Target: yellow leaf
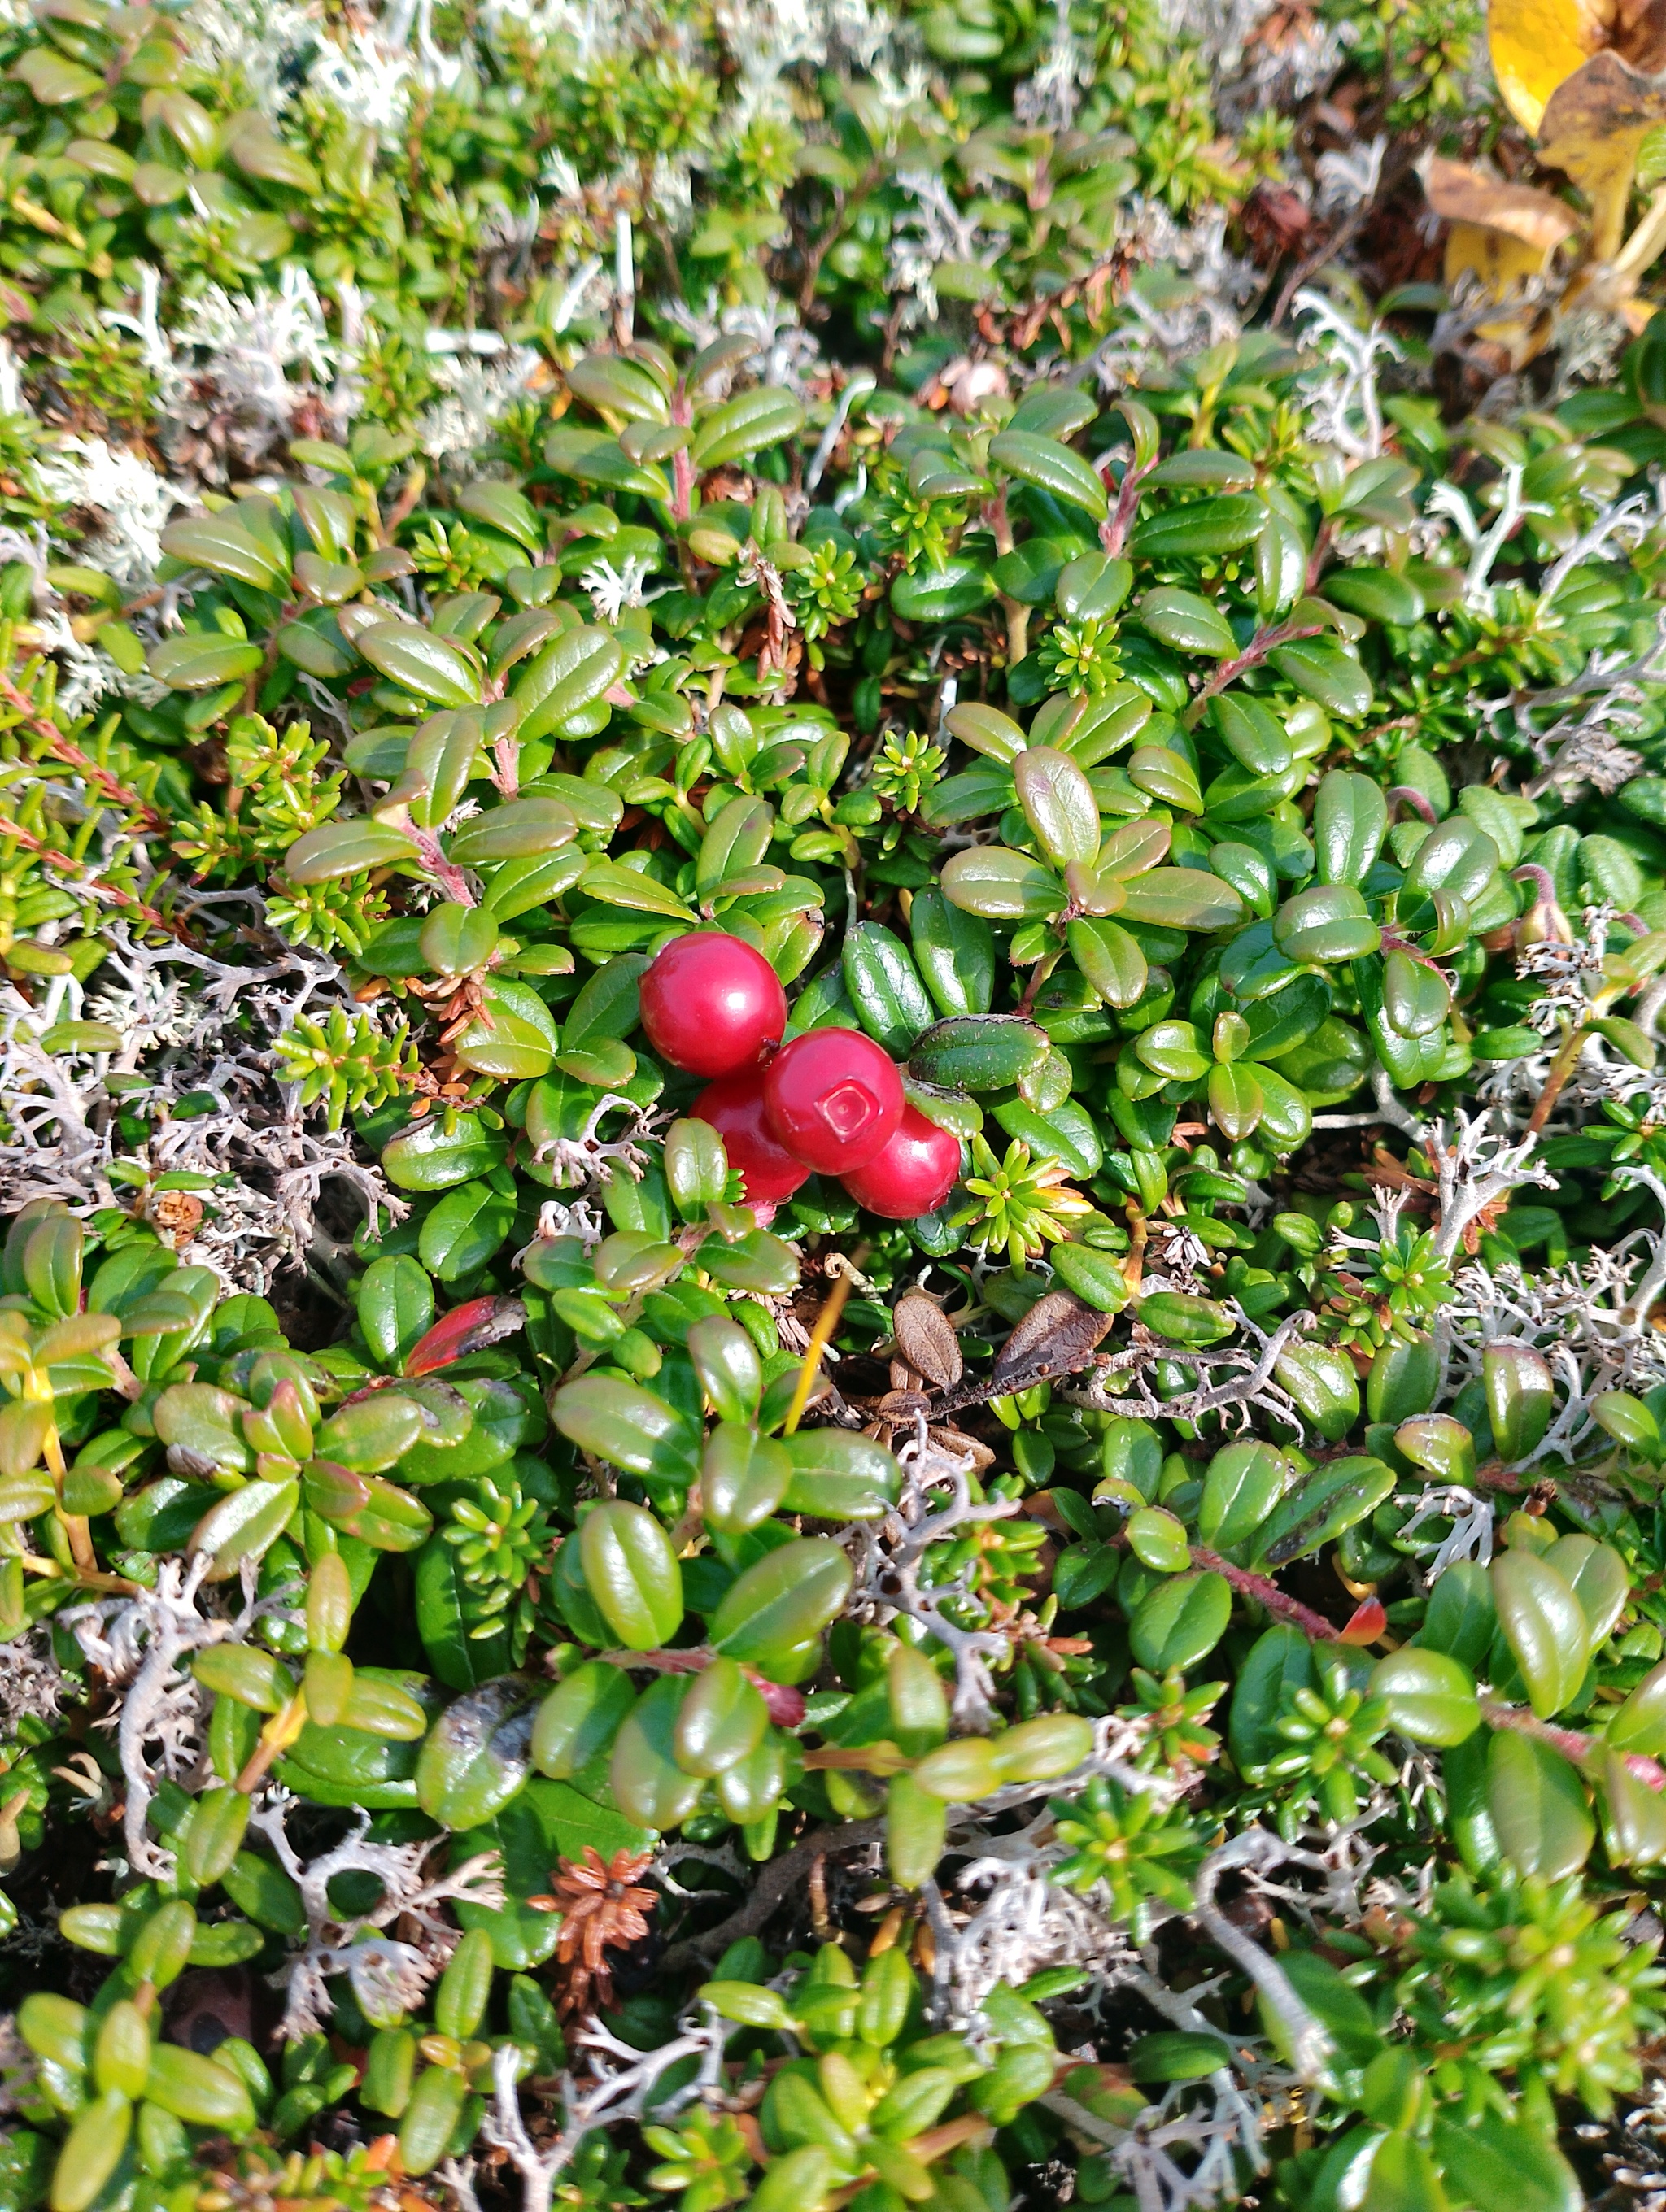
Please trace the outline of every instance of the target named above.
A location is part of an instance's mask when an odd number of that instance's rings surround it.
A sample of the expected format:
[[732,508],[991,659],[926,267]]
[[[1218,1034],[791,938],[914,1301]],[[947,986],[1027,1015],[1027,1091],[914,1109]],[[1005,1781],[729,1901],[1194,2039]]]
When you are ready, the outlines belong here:
[[1556,88],[1544,109],[1540,134],[1540,158],[1547,166],[1562,169],[1584,192],[1592,210],[1590,258],[1597,262],[1612,262],[1620,252],[1631,186],[1642,143],[1651,130],[1666,118],[1666,79],[1642,74],[1613,50],[1592,58]]
[[[1507,184],[1465,165],[1431,156],[1421,166],[1422,180],[1431,207],[1450,223],[1445,257],[1445,277],[1450,288],[1464,274],[1472,275],[1503,304],[1536,278],[1547,275],[1558,250],[1577,232],[1579,224],[1572,211],[1547,192]],[[1541,349],[1547,336],[1548,319],[1543,304],[1525,300],[1509,313],[1481,326],[1478,334],[1507,349],[1517,368]]]
[[1499,92],[1516,120],[1529,133],[1537,133],[1546,106],[1555,89],[1592,56],[1613,43],[1614,7],[1600,0],[1492,0],[1488,19],[1489,47]]

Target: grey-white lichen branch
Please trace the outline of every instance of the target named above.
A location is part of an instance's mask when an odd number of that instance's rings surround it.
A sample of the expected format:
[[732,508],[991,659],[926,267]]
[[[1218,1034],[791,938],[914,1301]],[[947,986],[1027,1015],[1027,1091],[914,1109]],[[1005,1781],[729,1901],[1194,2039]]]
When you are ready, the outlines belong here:
[[[251,1815],[251,1826],[270,1843],[281,1867],[300,1893],[308,1927],[303,1947],[273,1978],[287,1991],[283,2034],[289,2042],[321,2029],[333,2011],[326,1978],[345,1973],[365,2018],[375,2026],[390,2025],[421,2004],[423,1994],[458,1945],[462,1932],[441,1908],[460,1902],[488,1910],[502,1909],[506,1899],[500,1855],[493,1850],[471,1857],[455,1869],[431,1876],[427,1865],[445,1837],[392,1845],[368,1838],[369,1815],[361,1814],[352,1832],[311,1862],[303,1860],[289,1839],[286,1823],[295,1802],[281,1789],[272,1789]],[[362,1913],[339,1917],[328,1895],[331,1881],[349,1871],[369,1874],[381,1887],[380,1900]],[[382,1932],[397,1921],[404,1930],[398,1940]]]
[[[556,2133],[541,2144],[534,2142],[522,2112],[518,2085],[525,2058],[517,2045],[505,2044],[493,2056],[493,2096],[482,2130],[493,2147],[505,2153],[522,2179],[522,2212],[550,2212],[555,2183],[590,2135],[599,2128],[655,2112],[668,2118],[703,2097],[715,2097],[721,2089],[725,2028],[713,2008],[702,2006],[679,2023],[678,2034],[647,2054],[619,2040],[593,2016],[587,2018],[575,2039],[583,2066],[562,2073],[558,2089],[560,2123]],[[664,2075],[692,2057],[698,2063],[693,2078],[657,2099],[654,2094]]]
[[165,1881],[173,1871],[173,1856],[151,1840],[145,1825],[160,1773],[147,1753],[155,1746],[162,1775],[176,1778],[192,1776],[204,1761],[207,1700],[185,1665],[194,1653],[216,1643],[245,1640],[260,1619],[289,1603],[285,1593],[256,1601],[251,1580],[245,1584],[243,1607],[230,1617],[202,1609],[211,1559],[204,1555],[187,1562],[176,1557],[160,1559],[155,1587],[66,1608],[58,1619],[75,1637],[85,1657],[123,1694],[114,1725],[125,1789],[124,1841],[129,1866],[136,1876]]
[[[884,1625],[899,1615],[917,1622],[952,1654],[957,1669],[952,1716],[961,1728],[987,1730],[994,1712],[993,1666],[1006,1658],[1011,1641],[1003,1631],[964,1626],[945,1609],[952,1602],[966,1603],[970,1593],[964,1576],[942,1585],[923,1580],[928,1553],[958,1529],[1006,1517],[1019,1510],[1017,1499],[973,1500],[970,1483],[974,1457],[951,1452],[933,1438],[921,1413],[914,1435],[897,1454],[904,1478],[898,1502],[882,1520],[860,1529],[856,1582],[851,1602],[853,1616]],[[947,1486],[946,1503],[933,1496]]]

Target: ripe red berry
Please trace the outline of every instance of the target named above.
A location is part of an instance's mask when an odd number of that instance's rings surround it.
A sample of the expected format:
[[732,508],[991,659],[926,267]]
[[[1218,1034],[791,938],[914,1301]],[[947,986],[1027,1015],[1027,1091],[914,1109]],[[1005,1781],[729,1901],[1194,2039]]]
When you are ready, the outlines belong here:
[[813,1030],[787,1044],[772,1061],[765,1075],[764,1093],[769,1125],[777,1139],[798,1158],[819,1172],[842,1175],[875,1158],[903,1119],[903,1096],[898,1071],[883,1048],[863,1033],[840,1027]]
[[765,1114],[762,1071],[750,1066],[717,1079],[703,1091],[690,1109],[692,1115],[708,1122],[722,1137],[729,1166],[742,1174],[747,1201],[757,1205],[787,1199],[807,1180],[810,1170],[778,1142],[769,1127]]
[[931,1122],[914,1107],[905,1105],[901,1123],[879,1153],[864,1166],[841,1177],[845,1190],[868,1211],[887,1219],[909,1219],[933,1211],[946,1199],[960,1172],[961,1150],[958,1138]]
[[740,939],[724,933],[697,932],[678,939],[660,951],[641,980],[641,1024],[654,1051],[678,1067],[706,1077],[722,1076],[754,1064],[765,1047],[781,1038],[787,1022],[787,1003],[780,981],[765,956]]

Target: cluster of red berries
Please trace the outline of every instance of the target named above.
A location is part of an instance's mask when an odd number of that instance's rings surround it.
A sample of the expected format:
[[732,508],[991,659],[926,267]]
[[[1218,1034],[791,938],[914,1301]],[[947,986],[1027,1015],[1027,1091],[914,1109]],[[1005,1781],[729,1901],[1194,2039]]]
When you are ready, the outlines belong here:
[[845,1028],[813,1029],[777,1050],[788,1016],[782,987],[767,959],[744,939],[704,931],[678,939],[661,951],[641,978],[641,1024],[654,1050],[675,1066],[713,1079],[690,1109],[722,1135],[729,1164],[742,1174],[748,1200],[757,1205],[789,1198],[812,1171],[836,1176],[860,1206],[886,1218],[908,1219],[932,1211],[945,1199],[959,1172],[959,1141],[906,1103],[897,1068],[883,1048],[863,1033]]

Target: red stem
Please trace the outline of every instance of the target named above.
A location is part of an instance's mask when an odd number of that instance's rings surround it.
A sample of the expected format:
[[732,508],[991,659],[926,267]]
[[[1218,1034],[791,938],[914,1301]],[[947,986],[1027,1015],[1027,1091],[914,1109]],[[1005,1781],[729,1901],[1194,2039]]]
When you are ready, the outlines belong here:
[[1322,634],[1324,624],[1299,624],[1291,622],[1256,633],[1242,653],[1220,664],[1205,684],[1183,717],[1183,726],[1189,729],[1196,725],[1208,700],[1259,663],[1277,646]]
[[48,751],[63,764],[71,767],[98,787],[106,798],[138,814],[145,826],[156,830],[166,826],[165,818],[111,772],[96,763],[46,717],[37,714],[30,699],[9,678],[0,677],[0,699],[19,715],[24,725],[46,741]]
[[1240,1594],[1254,1598],[1274,1615],[1301,1628],[1312,1641],[1341,1642],[1342,1633],[1323,1616],[1284,1593],[1269,1579],[1237,1566],[1206,1547],[1190,1546],[1193,1562],[1219,1574]]
[[1114,557],[1121,556],[1137,508],[1140,485],[1158,462],[1156,456],[1141,468],[1129,459],[1112,511],[1100,526],[1102,550]]
[[[699,1674],[710,1665],[716,1655],[707,1646],[686,1649],[641,1651],[615,1649],[597,1655],[603,1662],[623,1668],[641,1668],[665,1674]],[[796,1728],[804,1718],[805,1701],[802,1692],[770,1681],[750,1667],[743,1666],[743,1670],[762,1696],[772,1722],[785,1728]]]
[[[1492,1727],[1506,1729],[1543,1742],[1577,1765],[1583,1765],[1607,1749],[1600,1741],[1583,1733],[1541,1720],[1528,1709],[1482,1699],[1481,1708],[1483,1717]],[[1657,1791],[1666,1790],[1666,1769],[1653,1759],[1639,1754],[1621,1754],[1626,1771]]]
[[192,941],[183,927],[132,894],[94,874],[82,872],[84,864],[55,850],[20,825],[0,814],[0,839],[15,842],[40,859],[45,865],[76,877],[82,889],[102,895],[140,916],[148,924],[186,942]]

